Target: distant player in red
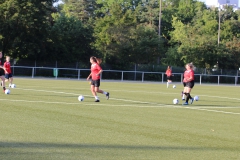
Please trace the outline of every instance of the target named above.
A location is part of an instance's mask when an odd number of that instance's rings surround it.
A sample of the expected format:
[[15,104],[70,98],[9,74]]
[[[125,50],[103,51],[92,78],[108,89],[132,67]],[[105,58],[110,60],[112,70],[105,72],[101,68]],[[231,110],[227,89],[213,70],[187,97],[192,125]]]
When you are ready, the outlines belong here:
[[5,69],[2,65],[2,59],[1,61],[2,57],[2,52],[0,52],[0,72],[1,86],[3,87],[3,91],[5,91],[6,87],[5,89],[5,78],[4,77],[5,73]]
[[166,72],[165,73],[167,76],[167,88],[168,88],[170,83],[172,83],[172,73],[171,66],[168,66]]
[[103,71],[100,65],[101,61],[102,60],[95,57],[91,56],[93,57],[90,57],[91,68],[91,72],[87,78],[88,81],[91,77],[91,91],[93,95],[95,98],[95,102],[100,102],[100,101],[97,95],[97,91],[99,93],[105,94],[108,100],[109,98],[109,92],[105,92],[105,91],[99,89],[100,83],[100,76]]
[[5,73],[5,82],[9,81],[9,87],[11,87],[13,80],[12,71],[11,70],[10,57],[8,56],[6,56],[6,62],[4,63]]
[[192,89],[194,86],[194,71],[193,69],[194,67],[192,63],[188,63],[188,65],[187,63],[185,67],[186,69],[185,73],[184,71],[184,76],[183,83],[184,89],[183,93],[186,97],[186,102],[182,104],[184,105],[188,105],[189,98],[191,100],[191,104],[192,104],[194,100],[191,96],[190,93]]

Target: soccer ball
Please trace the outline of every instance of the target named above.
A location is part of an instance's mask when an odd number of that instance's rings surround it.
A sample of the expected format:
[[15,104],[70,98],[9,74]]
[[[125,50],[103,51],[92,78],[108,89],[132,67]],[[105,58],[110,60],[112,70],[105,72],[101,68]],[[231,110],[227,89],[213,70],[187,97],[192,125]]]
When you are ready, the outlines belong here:
[[176,88],[175,84],[174,86],[173,84],[173,88]]
[[195,101],[198,101],[199,99],[198,95],[197,97],[196,95],[194,98]]
[[14,88],[16,88],[16,86],[17,85],[13,84],[9,87]]
[[78,98],[79,101],[83,101],[84,100],[84,96],[80,95]]
[[8,89],[6,89],[5,92],[5,94],[10,94],[10,90]]
[[178,104],[179,102],[179,100],[175,98],[173,101],[173,104]]

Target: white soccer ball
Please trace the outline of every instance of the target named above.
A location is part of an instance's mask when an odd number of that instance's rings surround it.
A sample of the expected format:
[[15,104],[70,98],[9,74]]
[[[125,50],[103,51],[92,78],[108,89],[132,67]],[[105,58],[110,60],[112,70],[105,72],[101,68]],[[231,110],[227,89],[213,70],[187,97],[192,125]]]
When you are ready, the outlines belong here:
[[198,101],[199,99],[198,95],[197,97],[196,95],[194,98],[195,101]]
[[83,101],[84,100],[84,96],[80,95],[78,98],[79,101]]
[[16,86],[17,85],[13,84],[9,87],[14,88],[16,88]]
[[175,98],[173,101],[173,104],[178,104],[179,102],[179,100]]
[[174,86],[173,84],[173,88],[176,88],[175,84]]
[[5,94],[10,94],[10,90],[8,89],[6,89],[5,92]]

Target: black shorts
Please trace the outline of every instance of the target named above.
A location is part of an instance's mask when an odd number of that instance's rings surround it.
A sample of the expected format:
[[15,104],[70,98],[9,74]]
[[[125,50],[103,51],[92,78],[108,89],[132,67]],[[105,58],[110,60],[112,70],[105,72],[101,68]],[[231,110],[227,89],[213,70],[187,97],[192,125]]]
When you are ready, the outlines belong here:
[[8,79],[14,76],[12,76],[12,73],[11,73],[7,74],[5,74],[5,78]]
[[4,69],[0,68],[0,76],[4,76],[5,74],[5,73]]
[[100,86],[100,79],[96,80],[91,80],[91,85],[95,85],[93,86],[98,87]]
[[172,76],[167,76],[167,80],[172,80]]
[[185,87],[192,88],[194,87],[194,83],[196,82],[192,81],[189,81],[191,82],[183,82],[183,86]]

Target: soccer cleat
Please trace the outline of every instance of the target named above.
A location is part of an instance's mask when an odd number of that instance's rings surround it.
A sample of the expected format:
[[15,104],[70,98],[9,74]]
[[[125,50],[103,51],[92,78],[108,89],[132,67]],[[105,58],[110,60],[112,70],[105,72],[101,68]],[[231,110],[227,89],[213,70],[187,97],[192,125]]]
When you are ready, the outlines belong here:
[[108,101],[109,98],[109,92],[107,92],[106,97]]
[[186,100],[184,99],[186,98],[182,98],[182,101]]
[[99,102],[101,101],[97,99],[96,101],[95,99],[95,102]]
[[194,99],[192,99],[194,98],[190,99],[191,105],[193,103]]
[[181,105],[188,105],[188,102],[186,102]]

